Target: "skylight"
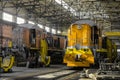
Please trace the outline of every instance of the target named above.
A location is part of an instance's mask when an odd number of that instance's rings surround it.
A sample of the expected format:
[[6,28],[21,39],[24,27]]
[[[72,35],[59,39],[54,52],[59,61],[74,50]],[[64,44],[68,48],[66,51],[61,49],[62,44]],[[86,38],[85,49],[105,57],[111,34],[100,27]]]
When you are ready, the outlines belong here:
[[62,32],[58,30],[57,33],[60,34]]
[[75,15],[76,15],[76,11],[65,2],[63,1],[65,0],[55,0],[58,4],[62,5],[65,9],[70,9],[70,12]]
[[50,32],[50,28],[46,26],[45,29],[47,32]]
[[43,25],[39,24],[37,25],[41,28],[43,28]]
[[4,20],[8,21],[13,22],[13,16],[10,14],[3,12],[3,20]]
[[20,24],[25,23],[25,19],[18,17],[17,18],[17,24]]
[[56,30],[54,29],[52,29],[52,33],[55,34],[56,34]]
[[32,24],[36,24],[34,22],[30,21],[28,21],[28,23]]

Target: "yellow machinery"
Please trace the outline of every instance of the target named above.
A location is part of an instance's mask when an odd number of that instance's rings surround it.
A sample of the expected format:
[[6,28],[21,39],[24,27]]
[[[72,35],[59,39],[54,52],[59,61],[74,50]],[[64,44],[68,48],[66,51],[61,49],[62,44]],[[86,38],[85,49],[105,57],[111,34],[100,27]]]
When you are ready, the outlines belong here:
[[45,39],[41,39],[41,46],[40,55],[41,57],[40,62],[42,62],[44,66],[49,66],[50,64],[50,56],[46,56],[48,55],[48,47],[47,43]]
[[108,39],[107,40],[107,58],[109,58],[110,62],[114,62],[115,58],[116,60],[117,54],[117,46],[116,45],[112,40]]
[[[13,55],[9,54],[9,55],[3,57],[3,56],[4,55],[0,56],[0,72],[12,72],[12,69],[11,68],[13,67],[15,58]],[[8,45],[8,49],[9,47],[11,50],[12,46],[12,42],[10,41]]]
[[79,24],[75,24],[77,23],[71,25],[69,29],[68,30],[68,46],[65,54],[64,56],[64,60],[63,58],[64,63],[67,63],[67,66],[74,67],[88,67],[92,64],[94,64],[94,56],[91,50],[92,45],[93,46],[92,42],[93,44],[91,37],[92,39],[92,30],[91,26],[92,28],[91,23],[89,26],[89,23],[84,23],[84,22]]
[[[99,53],[99,56],[97,58],[99,58],[100,59],[101,58],[101,60],[103,60],[103,58],[108,58],[109,59],[109,62],[114,62],[115,59],[116,59],[117,56],[117,47],[114,41],[114,37],[116,39],[115,37],[117,37],[120,36],[120,34],[119,34],[120,32],[105,32],[104,34],[105,34],[105,37],[102,37],[103,40],[102,40],[102,42],[100,41],[102,45],[102,47],[96,50],[97,53]],[[113,38],[112,38],[113,37]],[[118,39],[119,39],[119,38]],[[101,57],[100,57],[101,56]]]
[[30,48],[31,56],[30,55],[29,59],[30,57],[29,64],[26,65],[30,67],[30,68],[42,66],[46,66],[46,67],[50,65],[50,56],[48,56],[48,47],[47,43],[45,39],[41,39],[40,42],[40,49],[36,48]]
[[108,37],[113,36],[120,36],[120,32],[116,32],[110,31],[112,32],[105,32],[104,35],[106,36],[110,36]]
[[91,64],[97,65],[95,64],[99,63],[97,64],[102,63],[100,62],[106,59],[109,59],[110,62],[113,62],[117,56],[117,49],[116,44],[108,37],[111,37],[120,36],[119,32],[106,32],[105,35],[107,37],[101,37],[100,31],[99,31],[95,25],[92,24],[94,23],[87,21],[79,21],[79,22],[72,24],[68,30],[68,44],[65,55],[64,56],[64,63],[67,63],[67,66],[74,67],[90,67]]
[[103,46],[102,48],[96,49],[97,54],[98,54],[100,55],[96,55],[98,56],[96,57],[99,62],[100,59],[100,61],[105,59],[105,58],[109,59],[109,62],[114,62],[114,61],[117,56],[117,47],[115,43],[107,37],[106,36],[106,41],[105,39],[104,44],[101,45],[105,45],[105,47]]
[[98,29],[92,21],[88,21],[82,20],[80,21],[75,23],[71,25],[69,29],[68,30],[68,44],[65,55],[64,56],[63,62],[67,64],[67,66],[74,67],[90,67],[91,64],[94,65],[98,66],[101,62],[107,59],[109,59],[110,62],[113,62],[117,56],[117,49],[116,44],[108,37],[111,37],[120,36],[120,32],[106,32],[105,35],[107,37],[102,37],[101,34],[100,30]]
[[[17,60],[15,60],[17,64],[15,65],[20,66],[24,66],[32,68],[43,66],[49,66],[50,62],[50,56],[49,58],[47,51],[48,53],[48,46],[46,40],[46,33],[42,30],[36,26],[36,27],[32,25],[23,24],[23,26],[14,28],[13,32],[16,34],[14,34],[15,38],[13,40],[15,45],[18,45],[17,46],[17,47],[15,46],[14,54],[15,54],[15,59]],[[19,41],[20,40],[22,41]]]
[[[114,32],[110,31],[112,32],[107,32],[103,33],[105,34],[105,37],[101,37],[103,38],[102,43],[102,47],[98,49],[97,48],[97,52],[96,50],[97,54],[99,54],[97,58],[99,60],[101,60],[99,65],[99,69],[96,74],[97,74],[97,79],[108,80],[119,80],[120,78],[119,74],[120,75],[119,71],[120,73],[120,55],[117,55],[117,48],[119,48],[119,42],[120,32]],[[114,79],[113,77],[114,75]]]
[[12,69],[14,62],[14,58],[15,60],[14,56],[10,55],[11,56],[6,56],[6,57],[2,59],[2,57],[0,57],[0,64],[1,62],[0,66],[1,70],[0,68],[1,72],[11,72],[12,71],[11,67]]

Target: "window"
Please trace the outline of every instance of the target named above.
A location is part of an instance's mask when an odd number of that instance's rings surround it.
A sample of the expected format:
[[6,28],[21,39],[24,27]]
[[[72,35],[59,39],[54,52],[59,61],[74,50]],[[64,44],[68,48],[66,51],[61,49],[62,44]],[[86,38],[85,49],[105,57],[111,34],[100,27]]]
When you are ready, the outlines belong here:
[[56,30],[54,29],[52,29],[52,33],[55,34],[56,34]]
[[39,27],[43,29],[43,25],[39,24],[38,25]]
[[3,20],[4,20],[8,21],[13,22],[13,16],[10,14],[3,12]]
[[57,33],[60,34],[62,32],[58,30]]
[[23,18],[17,17],[17,24],[21,24],[26,22],[25,21]]
[[55,0],[57,3],[61,5],[66,9],[70,8],[70,12],[74,15],[76,15],[76,11],[71,7],[63,0]]
[[49,27],[45,27],[45,30],[48,32],[50,32],[50,28]]
[[62,0],[54,0],[59,4],[61,5],[66,9],[70,8],[69,7],[67,3],[66,3]]
[[32,24],[36,24],[34,22],[30,21],[28,21],[28,23]]
[[61,4],[62,1],[60,0],[54,0],[59,4]]

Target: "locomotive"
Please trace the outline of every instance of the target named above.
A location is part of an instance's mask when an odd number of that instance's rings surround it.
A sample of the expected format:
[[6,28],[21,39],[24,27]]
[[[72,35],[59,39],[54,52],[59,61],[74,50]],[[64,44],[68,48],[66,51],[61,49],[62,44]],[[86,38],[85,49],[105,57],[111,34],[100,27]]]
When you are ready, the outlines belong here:
[[72,24],[71,25],[68,30],[68,43],[66,51],[63,59],[63,63],[65,63],[68,65],[66,66],[73,67],[90,67],[92,65],[99,64],[103,59],[108,58],[109,58],[111,62],[114,58],[115,60],[116,54],[115,56],[116,52],[117,54],[115,44],[109,39],[106,37],[102,37],[100,29],[98,29],[98,28],[94,22],[89,20],[82,20],[78,21]]

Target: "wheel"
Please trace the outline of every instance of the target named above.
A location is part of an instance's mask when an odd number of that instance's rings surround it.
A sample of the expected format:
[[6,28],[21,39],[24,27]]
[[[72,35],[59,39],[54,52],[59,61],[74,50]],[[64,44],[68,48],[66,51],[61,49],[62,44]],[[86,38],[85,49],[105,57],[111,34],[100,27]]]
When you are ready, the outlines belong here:
[[62,64],[63,60],[63,56],[62,56],[61,52],[53,52],[53,54],[51,56],[51,64]]
[[49,67],[50,65],[50,56],[46,56],[44,65],[45,67]]
[[12,69],[8,69],[8,72],[12,72]]

